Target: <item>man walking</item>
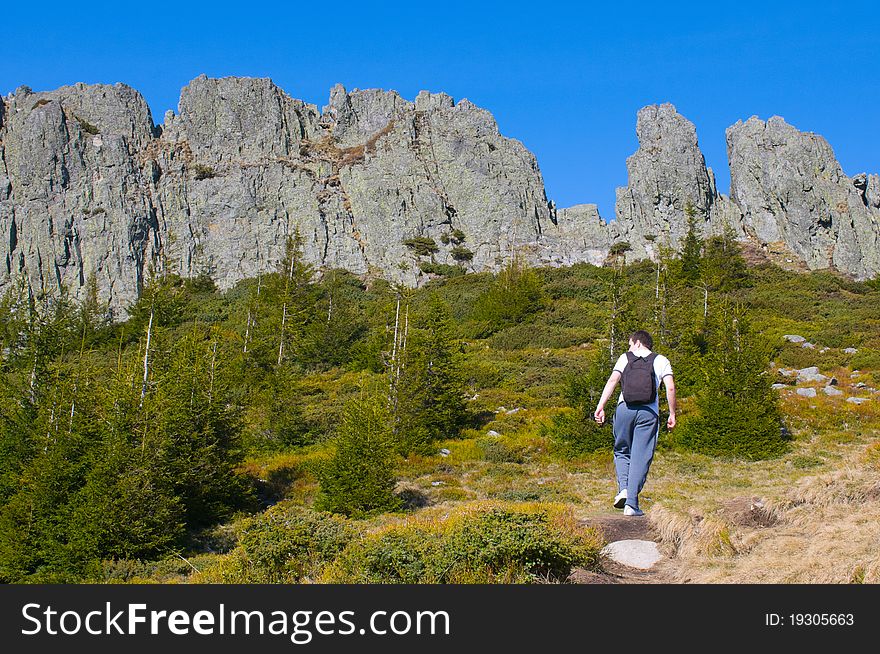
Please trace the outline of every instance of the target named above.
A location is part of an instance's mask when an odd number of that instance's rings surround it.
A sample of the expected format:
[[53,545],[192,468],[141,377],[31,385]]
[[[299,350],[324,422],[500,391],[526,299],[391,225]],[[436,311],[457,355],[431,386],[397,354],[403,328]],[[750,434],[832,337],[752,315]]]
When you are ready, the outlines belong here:
[[661,380],[665,385],[669,407],[668,430],[675,427],[676,401],[675,388],[670,361],[665,356],[652,352],[653,339],[646,330],[637,330],[630,337],[628,351],[619,357],[605,386],[594,415],[595,420],[601,425],[605,420],[604,407],[620,380],[621,390],[613,420],[614,448],[614,458],[619,491],[614,500],[614,508],[623,508],[626,516],[640,516],[645,514],[639,509],[638,496],[644,485],[653,457],[659,433],[659,387]]

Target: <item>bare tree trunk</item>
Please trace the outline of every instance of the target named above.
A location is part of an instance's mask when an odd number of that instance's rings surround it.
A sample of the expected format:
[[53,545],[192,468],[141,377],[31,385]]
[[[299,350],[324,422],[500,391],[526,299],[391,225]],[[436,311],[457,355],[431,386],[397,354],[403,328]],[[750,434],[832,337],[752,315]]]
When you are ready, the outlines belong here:
[[142,386],[140,398],[139,408],[142,407],[147,388],[149,369],[149,354],[151,339],[151,334],[154,315],[153,307],[151,306],[150,318],[149,318],[146,343],[143,366],[144,370]]
[[215,375],[217,344],[216,334],[213,344],[212,353],[211,368],[209,390],[209,402],[213,402],[213,392]]
[[[249,306],[246,325],[246,331],[244,341],[243,353],[247,355],[250,339],[251,327],[255,326],[255,321],[253,317],[253,306]],[[261,291],[262,273],[258,274],[258,281],[256,297],[259,298]]]
[[400,299],[398,296],[396,304],[396,308],[394,328],[393,338],[392,353],[390,367],[389,392],[393,392],[394,384],[396,378],[396,374],[398,341],[399,323],[400,303]]
[[278,357],[277,361],[277,365],[280,366],[282,361],[283,356],[284,344],[284,329],[286,321],[287,311],[287,306],[286,301],[283,306],[282,320],[281,325],[281,333],[280,337]]
[[296,261],[295,256],[291,252],[291,260],[287,278],[285,284],[283,309],[282,316],[280,338],[279,351],[277,365],[281,365],[283,356],[287,313],[288,300],[290,284],[292,279]]
[[408,301],[405,308],[404,327],[400,351],[398,357],[399,361],[397,371],[397,376],[399,380],[401,370],[405,364],[405,353],[408,331]]

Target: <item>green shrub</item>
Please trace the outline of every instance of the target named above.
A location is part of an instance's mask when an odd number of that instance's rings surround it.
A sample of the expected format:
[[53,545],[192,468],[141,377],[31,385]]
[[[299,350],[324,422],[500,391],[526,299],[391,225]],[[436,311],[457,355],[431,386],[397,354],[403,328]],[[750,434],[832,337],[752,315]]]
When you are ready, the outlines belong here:
[[526,583],[543,580],[564,581],[575,566],[596,567],[601,540],[595,532],[581,529],[569,509],[556,505],[508,505],[488,503],[458,510],[443,520],[418,519],[385,528],[351,544],[328,569],[322,580],[340,583]]
[[540,428],[541,435],[549,439],[552,451],[563,456],[574,457],[590,454],[602,450],[610,450],[613,444],[613,435],[610,426],[610,420],[616,407],[619,385],[605,406],[606,418],[605,426],[597,424],[593,416],[610,372],[610,368],[603,350],[592,354],[585,367],[568,375],[566,382],[565,397],[572,410],[561,412],[552,417],[550,423],[543,423]]
[[625,241],[620,241],[613,244],[609,250],[609,256],[618,256],[624,254],[632,249],[630,243]]
[[356,517],[360,517],[398,509],[401,503],[393,491],[395,486],[394,469],[396,458],[390,427],[390,421],[382,395],[371,390],[350,401],[345,410],[338,438],[336,451],[331,459],[320,466],[317,474],[321,491],[316,503],[317,508]]
[[530,268],[519,257],[515,257],[500,271],[491,286],[477,299],[471,318],[475,322],[485,325],[484,333],[476,336],[486,336],[505,327],[522,322],[530,315],[538,311],[543,305],[544,300],[542,291],[541,280],[534,270]]
[[418,236],[403,241],[404,245],[413,252],[416,257],[429,256],[438,252],[439,248],[434,240],[430,237]]
[[423,261],[419,263],[419,269],[426,274],[435,274],[444,277],[454,277],[464,275],[466,271],[461,267],[462,266]]
[[875,372],[880,371],[880,351],[873,349],[862,348],[853,354],[849,364],[852,369],[864,371],[870,371]]
[[542,321],[535,321],[522,323],[505,328],[492,335],[489,340],[490,348],[501,350],[517,350],[529,348],[550,348],[561,349],[577,345],[587,340],[593,335],[590,330],[566,328],[558,325],[547,324]]
[[476,443],[482,454],[484,460],[494,463],[523,463],[524,459],[522,449],[513,447],[505,443],[498,438],[489,436],[477,439]]
[[[605,450],[610,451],[613,445],[613,434],[610,425],[601,426],[596,423],[592,415],[592,411],[584,407],[579,407],[573,410],[554,415],[549,424],[545,423],[541,425],[539,433],[550,440],[552,452],[567,457],[576,457],[586,455]],[[605,412],[610,415],[616,405],[612,405]]]
[[461,262],[468,262],[472,260],[474,255],[472,251],[465,247],[460,245],[456,245],[450,250],[450,254],[456,261]]
[[211,167],[200,163],[197,163],[192,166],[193,173],[196,180],[203,180],[212,178],[216,176],[215,170]]
[[328,513],[316,512],[284,501],[254,517],[243,520],[237,527],[239,544],[220,564],[206,570],[197,580],[227,583],[296,583],[306,579],[313,579],[328,562],[333,560],[357,535],[357,531],[343,518]]
[[82,130],[87,133],[91,135],[97,135],[99,132],[99,128],[93,124],[84,119],[77,116],[76,118]]

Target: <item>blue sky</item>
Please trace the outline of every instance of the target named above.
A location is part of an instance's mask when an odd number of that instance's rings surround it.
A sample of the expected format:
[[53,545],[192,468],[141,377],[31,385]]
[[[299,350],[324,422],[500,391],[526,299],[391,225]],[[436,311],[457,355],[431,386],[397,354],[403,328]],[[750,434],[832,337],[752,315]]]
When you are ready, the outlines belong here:
[[591,3],[367,2],[217,2],[206,3],[8,3],[4,10],[3,56],[0,60],[0,92],[4,95],[23,83],[40,91],[75,82],[124,82],[143,92],[158,123],[168,108],[176,109],[180,88],[199,74],[269,76],[292,96],[323,106],[333,83],[342,82],[346,87],[394,89],[411,100],[420,89],[448,92],[458,100],[465,97],[494,113],[503,134],[520,140],[537,155],[550,198],[562,206],[595,201],[605,219],[613,217],[615,187],[626,184],[625,158],[636,149],[635,114],[642,105],[669,101],[696,124],[701,147],[723,193],[729,186],[724,129],[739,119],[778,114],[802,130],[820,133],[830,141],[847,174],[880,171],[880,19],[870,3],[787,2],[687,3]]

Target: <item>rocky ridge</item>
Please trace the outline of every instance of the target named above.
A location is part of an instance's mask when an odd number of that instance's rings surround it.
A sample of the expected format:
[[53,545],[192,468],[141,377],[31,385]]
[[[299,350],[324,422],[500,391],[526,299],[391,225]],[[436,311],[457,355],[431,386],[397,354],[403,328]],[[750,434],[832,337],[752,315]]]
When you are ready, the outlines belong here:
[[[602,264],[614,242],[629,241],[628,260],[656,257],[661,244],[678,247],[687,229],[686,209],[691,206],[705,234],[727,229],[765,249],[781,249],[813,269],[830,267],[862,279],[880,272],[880,180],[877,175],[846,177],[823,138],[798,131],[780,119],[741,121],[727,130],[732,183],[730,198],[718,193],[699,147],[694,125],[668,104],[643,108],[637,117],[638,150],[627,161],[629,185],[617,192],[617,220],[606,224],[592,204],[557,209],[547,198],[537,160],[519,141],[502,136],[492,115],[467,101],[422,91],[412,103],[392,91],[333,88],[323,109],[293,98],[267,79],[200,76],[182,89],[178,114],[171,112],[156,126],[141,94],[125,85],[73,85],[42,93],[22,86],[0,104],[0,291],[21,278],[36,292],[67,288],[81,298],[93,274],[100,294],[120,316],[137,297],[151,271],[165,269],[189,276],[209,272],[222,290],[277,265],[289,234],[301,232],[305,256],[319,269],[344,268],[364,276],[380,276],[412,286],[431,278],[438,265],[462,264],[471,270],[496,270],[517,251],[537,265]],[[438,251],[420,256],[404,242],[417,236],[434,240]]]

